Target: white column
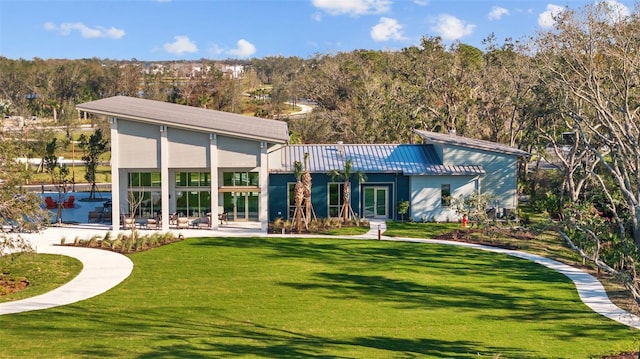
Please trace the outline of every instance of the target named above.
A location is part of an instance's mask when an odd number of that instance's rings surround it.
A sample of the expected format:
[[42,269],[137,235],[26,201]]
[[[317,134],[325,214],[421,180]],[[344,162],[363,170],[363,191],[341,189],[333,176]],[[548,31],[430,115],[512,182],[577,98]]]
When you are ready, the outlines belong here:
[[268,229],[268,167],[267,142],[263,141],[260,144],[260,153],[259,176],[259,185],[260,189],[259,198],[259,220],[261,224],[261,229],[266,232]]
[[160,165],[161,187],[162,208],[161,211],[161,227],[163,232],[169,231],[169,214],[170,216],[169,207],[169,185],[172,181],[169,177],[169,157],[168,132],[168,127],[164,125],[160,125]]
[[211,229],[217,230],[219,228],[218,213],[219,202],[218,199],[218,189],[219,185],[218,172],[218,162],[217,139],[217,135],[214,133],[210,133],[209,137],[210,141],[209,147],[210,161],[209,165],[210,169],[211,185],[210,184],[211,200],[210,206],[211,210]]
[[119,141],[117,123],[117,119],[113,117],[110,118],[111,144],[111,180],[112,184],[111,188],[112,198],[112,230],[113,238],[117,237],[120,227],[120,189],[119,146]]

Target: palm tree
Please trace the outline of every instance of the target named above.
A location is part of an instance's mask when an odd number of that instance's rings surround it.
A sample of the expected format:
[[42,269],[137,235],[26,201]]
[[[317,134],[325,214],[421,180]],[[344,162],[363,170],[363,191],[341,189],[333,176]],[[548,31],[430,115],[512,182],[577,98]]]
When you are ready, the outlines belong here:
[[303,187],[304,193],[305,215],[305,223],[308,224],[308,222],[311,218],[312,212],[311,193],[312,185],[312,180],[308,164],[309,154],[304,152],[304,172],[302,173],[301,180]]
[[339,179],[343,179],[343,202],[341,212],[342,217],[344,223],[348,222],[351,216],[356,216],[351,206],[351,184],[350,179],[352,175],[356,175],[359,183],[360,183],[366,180],[366,175],[360,171],[353,172],[352,164],[352,160],[348,159],[345,163],[342,171],[336,170],[332,170],[329,174],[332,180]]
[[304,187],[301,181],[302,173],[302,163],[299,161],[294,161],[294,174],[297,181],[294,189],[295,207],[294,218],[296,225],[296,230],[301,233],[302,225],[302,221],[303,213],[302,204],[305,197],[304,194]]

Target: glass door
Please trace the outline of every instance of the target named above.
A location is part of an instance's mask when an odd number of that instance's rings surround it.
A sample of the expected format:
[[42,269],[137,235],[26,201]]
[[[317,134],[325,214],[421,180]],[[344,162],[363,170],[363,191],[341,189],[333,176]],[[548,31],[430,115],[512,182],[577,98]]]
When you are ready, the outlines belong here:
[[387,204],[388,200],[387,191],[387,187],[365,187],[364,190],[364,216],[367,218],[388,218],[387,209],[388,205]]
[[247,212],[248,208],[247,203],[247,193],[243,192],[234,192],[235,207],[234,210],[235,210],[234,217],[236,221],[247,221]]
[[228,214],[228,219],[231,221],[258,221],[259,215],[259,192],[224,192],[224,209]]

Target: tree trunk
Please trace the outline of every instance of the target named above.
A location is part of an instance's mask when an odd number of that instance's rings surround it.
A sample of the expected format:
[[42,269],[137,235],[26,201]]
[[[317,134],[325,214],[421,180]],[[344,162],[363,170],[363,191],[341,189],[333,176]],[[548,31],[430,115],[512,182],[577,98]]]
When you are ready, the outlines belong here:
[[347,223],[350,217],[351,207],[350,203],[351,193],[351,187],[350,182],[347,178],[344,183],[343,194],[343,207],[342,211],[343,217],[343,223]]

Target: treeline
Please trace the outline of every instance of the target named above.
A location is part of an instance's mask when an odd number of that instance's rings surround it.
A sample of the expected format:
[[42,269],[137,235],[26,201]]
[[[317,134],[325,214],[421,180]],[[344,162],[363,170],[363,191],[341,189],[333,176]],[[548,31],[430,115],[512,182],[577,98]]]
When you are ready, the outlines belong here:
[[[274,57],[237,62],[246,69],[241,80],[226,76],[211,61],[199,60],[205,71],[179,74],[167,67],[162,71],[144,71],[145,64],[136,61],[80,60],[12,60],[0,57],[0,109],[5,113],[52,116],[59,121],[73,121],[75,104],[113,95],[127,95],[233,112],[244,112],[256,101],[268,103],[259,115],[288,120],[292,142],[307,143],[411,143],[417,140],[412,133],[413,128],[440,132],[455,131],[459,135],[504,143],[532,153],[531,161],[523,161],[521,171],[522,192],[531,195],[533,206],[556,220],[555,227],[562,231],[582,255],[602,267],[620,273],[630,291],[640,298],[640,179],[640,19],[637,12],[622,14],[607,2],[599,2],[576,11],[565,11],[558,15],[554,29],[522,42],[510,40],[499,42],[491,35],[483,42],[484,50],[462,43],[447,46],[438,38],[424,37],[419,44],[396,51],[361,50],[344,53],[317,55],[309,59]],[[287,119],[280,116],[287,101],[306,101],[315,107],[307,116]],[[543,171],[536,166],[546,160],[556,166],[558,171]]]

